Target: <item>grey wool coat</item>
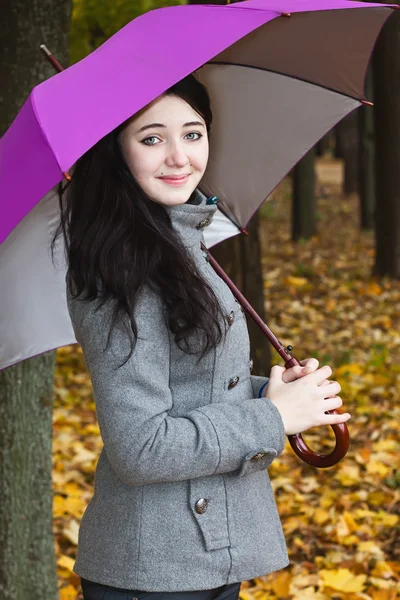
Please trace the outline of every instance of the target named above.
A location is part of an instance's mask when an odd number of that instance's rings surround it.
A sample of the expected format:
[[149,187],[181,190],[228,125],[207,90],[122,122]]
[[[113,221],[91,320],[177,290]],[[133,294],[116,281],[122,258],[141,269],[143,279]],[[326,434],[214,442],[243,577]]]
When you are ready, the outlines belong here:
[[202,230],[212,218],[217,206],[206,204],[206,198],[197,190],[186,204],[167,208],[174,228],[180,235],[203,276],[211,285],[220,301],[229,324],[225,340],[198,363],[198,357],[183,354],[165,323],[162,302],[156,294],[143,290],[135,310],[139,337],[131,358],[118,371],[114,369],[125,360],[130,349],[129,338],[122,326],[112,335],[109,349],[103,354],[107,339],[110,311],[107,305],[95,313],[95,302],[73,300],[67,288],[68,308],[77,340],[81,345],[92,382],[98,422],[104,445],[96,467],[94,493],[80,524],[78,550],[74,570],[79,576],[102,584],[134,590],[171,592],[209,589],[265,575],[289,565],[287,550],[267,470],[272,461],[283,452],[285,440],[284,426],[279,412],[268,398],[258,398],[259,389],[267,378],[251,376],[249,339],[245,318],[239,305],[227,286],[214,271],[201,250]]

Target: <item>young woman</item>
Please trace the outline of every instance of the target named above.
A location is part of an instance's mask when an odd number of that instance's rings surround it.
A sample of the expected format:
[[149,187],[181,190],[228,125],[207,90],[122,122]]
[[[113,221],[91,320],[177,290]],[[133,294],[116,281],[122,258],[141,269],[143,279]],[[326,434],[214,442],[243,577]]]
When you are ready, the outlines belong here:
[[328,415],[324,412],[341,406],[339,383],[328,381],[332,370],[311,358],[291,370],[273,366],[269,379],[250,374],[250,349],[245,317],[229,289],[213,270],[200,248],[204,230],[217,208],[197,189],[207,165],[212,117],[207,91],[191,74],[102,139],[76,163],[71,182],[61,204],[61,222],[58,233],[63,230],[69,269],[66,277],[68,306],[77,341],[81,344],[93,386],[98,421],[104,445],[96,468],[94,493],[81,522],[75,572],[80,576],[85,600],[171,599],[188,600],[237,599],[241,582],[288,566],[287,550],[267,470],[272,461],[283,452],[286,435],[302,432],[316,425],[346,422],[351,415]]

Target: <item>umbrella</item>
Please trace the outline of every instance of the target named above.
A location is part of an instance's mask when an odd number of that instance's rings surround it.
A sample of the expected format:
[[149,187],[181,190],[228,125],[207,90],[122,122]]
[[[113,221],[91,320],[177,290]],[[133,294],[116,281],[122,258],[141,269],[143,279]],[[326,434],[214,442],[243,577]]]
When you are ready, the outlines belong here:
[[[83,60],[35,87],[0,142],[0,299],[4,315],[0,323],[0,369],[53,348],[76,342],[69,319],[65,296],[65,270],[62,247],[58,249],[59,270],[50,260],[48,249],[49,233],[56,223],[58,212],[56,187],[79,157],[110,131],[189,73],[195,72],[208,89],[211,96],[214,120],[208,167],[200,186],[202,193],[219,197],[218,217],[231,235],[243,230],[255,211],[298,160],[336,123],[360,105],[369,103],[364,97],[364,78],[375,41],[394,6],[341,0],[249,0],[226,6],[206,5],[175,6],[151,11],[133,20]],[[315,466],[329,466],[338,461],[335,452],[315,461]],[[281,356],[295,363],[288,350],[278,342]],[[292,447],[310,463],[306,447]],[[332,427],[345,441],[346,425]],[[24,291],[28,288],[33,295],[28,307]],[[227,236],[216,235],[211,245]],[[201,38],[192,31],[202,31]]]

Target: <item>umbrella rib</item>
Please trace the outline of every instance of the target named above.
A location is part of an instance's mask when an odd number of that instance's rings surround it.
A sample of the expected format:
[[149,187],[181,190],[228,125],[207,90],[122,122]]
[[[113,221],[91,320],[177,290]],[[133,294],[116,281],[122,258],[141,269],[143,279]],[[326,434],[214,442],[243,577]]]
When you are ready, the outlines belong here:
[[54,150],[51,145],[44,129],[41,122],[39,114],[37,108],[35,98],[35,87],[31,93],[30,97],[32,109],[34,114],[40,131],[46,143],[54,157],[54,161],[55,160],[59,168],[61,173],[64,175],[59,161]]
[[361,99],[357,97],[351,96],[342,92],[336,90],[327,86],[321,85],[303,78],[293,75],[284,73],[280,71],[269,68],[265,68],[259,67],[252,65],[221,61],[210,61],[206,64],[210,65],[229,66],[242,67],[248,69],[259,70],[265,72],[269,72],[273,73],[289,78],[309,84],[314,86],[334,93],[345,97],[351,99],[361,102],[366,98]]

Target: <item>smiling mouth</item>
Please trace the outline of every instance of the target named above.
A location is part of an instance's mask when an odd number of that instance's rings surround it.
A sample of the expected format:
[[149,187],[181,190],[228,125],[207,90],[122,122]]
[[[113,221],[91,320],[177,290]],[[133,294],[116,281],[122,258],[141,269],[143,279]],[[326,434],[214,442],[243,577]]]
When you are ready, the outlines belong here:
[[180,175],[160,176],[159,179],[167,180],[180,181],[186,179],[191,174],[183,174],[185,175]]
[[159,177],[159,179],[168,185],[178,187],[185,185],[190,175],[191,174],[186,174],[188,175],[180,176],[165,176]]

